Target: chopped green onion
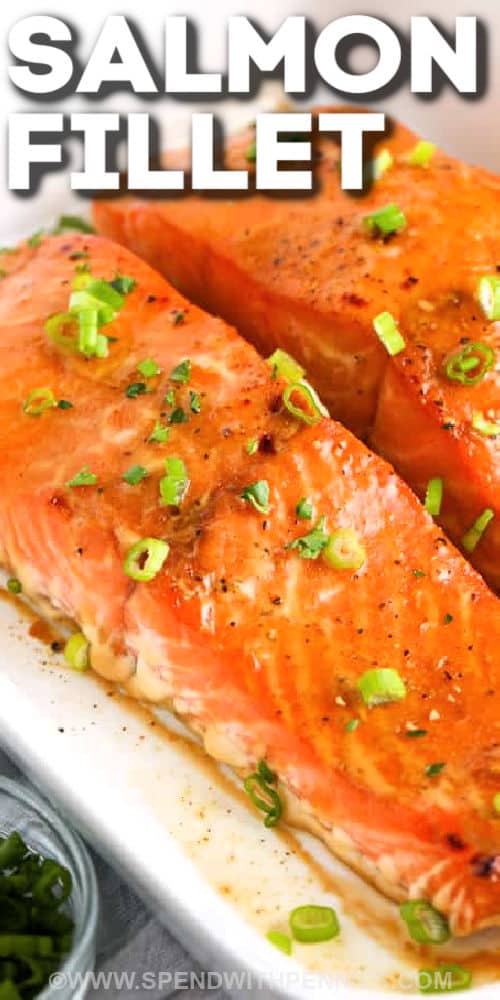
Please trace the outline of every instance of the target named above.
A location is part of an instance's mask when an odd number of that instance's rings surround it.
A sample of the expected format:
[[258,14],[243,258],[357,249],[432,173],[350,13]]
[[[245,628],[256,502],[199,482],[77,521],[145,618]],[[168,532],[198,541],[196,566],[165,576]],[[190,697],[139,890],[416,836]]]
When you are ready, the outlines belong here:
[[184,321],[185,316],[185,312],[181,310],[174,311],[172,321],[175,326],[182,324]]
[[85,671],[89,665],[89,650],[90,646],[88,641],[81,632],[71,636],[64,648],[64,656],[69,666],[73,669],[79,671]]
[[269,513],[269,486],[266,480],[259,480],[246,487],[240,495],[240,497],[252,505],[254,509],[263,514]]
[[149,378],[160,374],[161,370],[155,361],[150,358],[144,359],[144,361],[137,365],[137,369],[145,378]]
[[384,147],[372,162],[372,176],[374,180],[378,180],[390,169],[391,169],[394,163],[394,159],[390,151]]
[[289,543],[285,547],[286,550],[297,550],[300,557],[306,559],[317,559],[326,547],[330,536],[325,528],[326,519],[323,515],[319,520],[316,526],[307,535],[300,537]]
[[188,384],[191,376],[191,362],[188,358],[176,365],[169,375],[171,381],[180,384]]
[[442,944],[450,940],[450,932],[448,922],[445,917],[426,900],[412,900],[401,905],[400,912],[403,919],[407,924],[410,935],[415,942],[422,943]]
[[[323,416],[330,416],[315,391],[305,380],[287,385],[282,394],[283,403],[290,414],[309,425],[313,425],[319,422]],[[295,405],[292,401],[292,396],[299,396],[299,400],[303,405]]]
[[169,389],[165,394],[163,401],[166,404],[170,406],[174,406],[176,401],[176,397],[174,389]]
[[154,538],[144,538],[130,548],[124,561],[124,572],[133,580],[139,582],[150,582],[157,576],[169,554],[169,546],[167,542]]
[[279,931],[269,931],[266,936],[267,940],[286,955],[291,955],[292,951],[292,942],[289,936]]
[[245,157],[247,161],[251,163],[256,161],[257,155],[257,150],[256,141],[254,138],[247,148],[245,152]]
[[427,167],[429,164],[437,148],[433,143],[425,140],[420,140],[410,152],[407,156],[407,161],[410,165],[415,166]]
[[293,937],[301,943],[316,943],[330,940],[337,937],[340,933],[340,927],[337,915],[333,908],[324,906],[308,905],[295,908],[290,914],[289,922]]
[[128,385],[125,391],[126,398],[134,399],[149,392],[148,388],[146,384],[147,383],[138,382]]
[[420,738],[425,737],[428,733],[428,731],[423,729],[415,729],[413,730],[408,730],[405,734],[407,738]]
[[70,299],[70,310],[74,304],[77,310],[90,304],[90,300],[95,300],[99,306],[108,306],[111,311],[115,314],[120,311],[124,303],[124,296],[110,283],[102,279],[94,278],[89,277],[85,285],[84,290],[74,292]]
[[491,508],[486,508],[462,538],[462,545],[466,552],[472,553],[480,541],[489,524],[494,518],[494,512]]
[[97,309],[90,308],[88,309],[82,309],[78,312],[79,334],[78,347],[80,352],[89,357],[95,356],[97,352],[98,340],[98,321],[99,313]]
[[40,229],[33,234],[30,238],[28,238],[26,242],[28,247],[33,248],[38,248],[41,243],[42,237],[44,233],[43,229]]
[[259,445],[259,440],[256,438],[248,440],[245,446],[245,450],[248,455],[254,455],[258,451]]
[[495,359],[495,355],[492,348],[481,342],[471,342],[447,359],[444,365],[444,370],[448,379],[469,386],[479,383],[493,366]]
[[48,319],[45,324],[45,330],[51,341],[59,346],[73,349],[77,349],[77,323],[74,315],[68,312],[55,314]]
[[496,793],[493,799],[493,807],[494,811],[498,814],[500,814],[500,792]]
[[470,989],[472,982],[472,972],[457,964],[450,963],[446,964],[440,964],[437,969],[419,969],[419,989],[422,994],[431,994],[455,992]]
[[272,369],[274,374],[277,374],[289,382],[299,382],[303,379],[305,372],[303,368],[299,365],[291,355],[280,349],[278,349],[266,359],[267,363]]
[[14,595],[19,595],[22,591],[22,586],[20,582],[17,578],[12,577],[8,579],[6,584],[8,592]]
[[361,720],[357,719],[358,718],[354,718],[346,723],[344,728],[347,733],[351,733],[355,732],[361,723]]
[[498,275],[482,276],[477,283],[477,297],[483,311],[487,319],[491,321],[496,321],[500,319],[500,278]]
[[189,396],[190,400],[190,411],[196,414],[200,413],[201,409],[201,401],[199,396],[195,391],[190,390]]
[[436,517],[440,516],[443,496],[443,480],[440,478],[434,478],[429,481],[426,492],[425,503],[425,508],[429,514]]
[[472,419],[472,428],[483,436],[492,437],[500,436],[500,423],[487,420],[482,412],[478,411],[474,411]]
[[392,203],[363,218],[363,223],[366,229],[373,235],[389,236],[405,229],[407,224],[407,220],[405,215],[397,204]]
[[67,484],[68,487],[78,487],[91,486],[97,484],[97,475],[91,472],[88,465],[85,465]]
[[423,578],[427,575],[426,574],[425,572],[419,569],[414,569],[413,571],[413,575],[417,578]]
[[295,512],[297,517],[303,519],[308,520],[312,520],[313,510],[313,506],[307,498],[303,497],[299,501],[296,506]]
[[446,763],[441,762],[437,762],[431,764],[426,767],[425,771],[426,777],[434,777],[440,774],[446,766]]
[[81,217],[72,215],[61,215],[57,224],[52,231],[53,235],[58,235],[70,231],[79,232],[85,234],[91,234],[95,233],[95,229],[85,220]]
[[130,485],[135,486],[149,475],[147,471],[142,465],[133,465],[122,476],[123,480]]
[[57,402],[51,389],[46,387],[42,387],[31,391],[23,403],[22,409],[25,414],[36,418],[46,411],[57,406]]
[[384,668],[380,669],[371,669],[365,672],[358,681],[358,688],[365,704],[370,707],[382,704],[403,700],[406,696],[406,687],[404,682],[397,671],[391,668]]
[[122,295],[128,295],[134,290],[137,284],[136,280],[133,277],[116,274],[115,278],[110,283],[112,288]]
[[275,827],[282,815],[282,804],[276,789],[272,786],[276,784],[277,777],[269,768],[264,760],[258,762],[257,770],[246,778],[244,782],[244,789],[249,796],[253,804],[265,814],[264,825],[268,828]]
[[182,407],[177,407],[171,414],[169,418],[169,424],[180,424],[188,422],[189,418],[188,414],[186,412]]
[[354,530],[347,529],[339,529],[331,534],[323,551],[323,557],[334,569],[341,570],[359,570],[365,563],[367,556],[366,550],[359,540]]
[[160,443],[164,443],[168,441],[170,430],[169,428],[162,425],[160,421],[156,421],[153,431],[148,439],[148,443],[156,442]]
[[405,349],[405,341],[399,330],[397,323],[392,314],[386,311],[377,315],[373,321],[373,326],[378,338],[386,349],[389,355],[395,356]]
[[62,410],[67,410],[73,408],[73,404],[69,401],[64,399],[60,399],[57,404],[57,407]]
[[444,616],[443,620],[444,624],[448,624],[452,623],[453,619],[453,615],[449,614],[451,613],[446,613]]
[[160,502],[161,506],[180,506],[189,488],[190,482],[186,467],[182,459],[175,457],[170,457],[166,459],[166,475],[161,479],[159,484],[160,492]]

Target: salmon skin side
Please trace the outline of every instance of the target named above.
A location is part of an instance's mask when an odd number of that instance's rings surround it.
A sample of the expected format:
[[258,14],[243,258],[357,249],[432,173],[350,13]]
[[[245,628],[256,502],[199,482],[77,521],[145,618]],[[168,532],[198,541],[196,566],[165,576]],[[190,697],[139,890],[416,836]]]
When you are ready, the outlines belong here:
[[[254,197],[227,200],[191,197],[169,201],[132,198],[95,202],[95,217],[99,230],[140,254],[192,299],[233,323],[265,355],[280,345],[302,363],[333,415],[390,460],[422,499],[430,479],[443,478],[444,492],[440,521],[457,545],[486,508],[496,515],[469,557],[494,588],[500,589],[500,437],[485,436],[473,428],[474,413],[479,411],[485,419],[500,421],[499,362],[500,326],[487,320],[474,296],[479,276],[496,274],[500,266],[500,179],[436,151],[427,168],[409,165],[407,158],[418,138],[401,125],[375,145],[374,156],[386,148],[393,158],[393,164],[362,198],[341,191],[338,148],[327,138],[316,139],[318,195],[301,199]],[[495,351],[495,365],[480,383],[467,387],[445,377],[443,363],[468,342],[482,342]],[[363,224],[364,217],[394,202],[406,214],[406,229],[386,239],[372,237]],[[399,324],[407,348],[391,358],[373,331],[374,317],[388,310]],[[254,135],[251,131],[235,139],[227,157],[229,167],[249,167],[245,156]]]
[[[457,936],[500,922],[500,825],[492,804],[499,789],[500,739],[498,696],[500,625],[497,599],[442,534],[394,470],[328,417],[308,427],[282,405],[283,384],[235,330],[186,301],[165,280],[126,250],[99,237],[43,238],[39,247],[24,247],[4,260],[7,275],[0,283],[0,422],[2,474],[0,497],[0,560],[35,602],[75,621],[90,642],[92,668],[141,699],[170,705],[204,740],[207,751],[247,775],[262,760],[279,776],[279,793],[290,821],[315,830],[337,855],[394,899],[425,898],[447,915]],[[82,261],[92,276],[110,282],[117,274],[128,279],[122,309],[103,329],[109,338],[109,356],[92,359],[47,337],[46,319],[67,309],[73,281]],[[365,553],[356,570],[341,569],[290,546],[317,528],[321,518],[326,532],[352,531]],[[129,548],[144,537],[170,543],[168,558],[150,582],[136,582],[123,569]],[[360,694],[359,679],[372,669],[396,670],[407,691],[402,699],[368,708]],[[176,507],[160,504],[167,457],[183,460],[189,483]],[[66,403],[32,417],[22,405],[41,386]],[[268,484],[260,511],[242,495],[256,482]],[[295,507],[303,497],[312,505],[311,520],[298,517]],[[157,375],[138,375],[144,359],[154,361]],[[143,471],[135,485],[122,477],[138,467]],[[88,485],[68,485],[85,467]],[[158,423],[169,431],[168,441],[154,439]]]

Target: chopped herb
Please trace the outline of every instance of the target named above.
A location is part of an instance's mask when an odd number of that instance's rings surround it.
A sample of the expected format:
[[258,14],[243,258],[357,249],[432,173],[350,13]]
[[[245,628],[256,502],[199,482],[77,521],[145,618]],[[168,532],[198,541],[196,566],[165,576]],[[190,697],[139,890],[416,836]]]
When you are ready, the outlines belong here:
[[60,399],[57,404],[58,408],[62,410],[67,410],[71,408],[73,408],[73,403],[69,401],[64,399]]
[[448,613],[444,615],[444,620],[443,618],[444,624],[450,624],[453,620],[453,615],[452,615]]
[[169,424],[179,424],[188,422],[189,416],[182,407],[174,409],[169,418]]
[[245,446],[245,450],[248,455],[254,455],[258,450],[259,446],[259,442],[257,438],[248,440]]
[[175,391],[173,389],[169,389],[166,393],[164,397],[164,403],[170,406],[174,406],[176,401]]
[[406,217],[397,204],[389,204],[371,214],[364,217],[363,222],[366,230],[373,236],[379,235],[385,237],[395,234],[406,228],[407,222]]
[[6,584],[8,592],[14,595],[19,595],[22,591],[22,586],[20,582],[17,578],[12,577],[8,579]]
[[355,732],[361,723],[361,720],[357,719],[358,718],[354,718],[345,724],[345,731],[349,733]]
[[175,325],[179,325],[183,323],[184,321],[185,315],[184,311],[178,310],[173,313],[172,321],[174,326]]
[[311,503],[307,498],[303,497],[299,501],[296,506],[296,517],[307,520],[311,520],[313,513],[313,507]]
[[91,486],[97,484],[97,475],[91,472],[88,465],[85,465],[72,479],[67,482],[67,487],[76,487]]
[[129,295],[135,288],[137,284],[136,280],[134,278],[117,274],[110,284],[120,295]]
[[478,545],[489,524],[494,518],[494,512],[491,508],[486,508],[462,538],[462,543],[463,547],[468,553],[472,553]]
[[416,729],[414,730],[409,730],[405,733],[407,738],[419,738],[427,736],[427,730],[421,729]]
[[89,255],[88,252],[82,251],[75,251],[69,255],[69,260],[76,261],[88,259]]
[[269,486],[266,480],[260,480],[246,487],[240,495],[242,499],[248,502],[259,512],[265,514],[269,513]]
[[134,399],[140,396],[149,392],[148,388],[146,384],[142,382],[137,382],[129,385],[126,390],[125,394],[127,398]]
[[431,142],[424,140],[420,140],[413,148],[407,156],[407,162],[413,166],[428,167],[437,147]]
[[245,152],[245,157],[247,162],[251,163],[255,162],[257,157],[257,152],[256,141],[254,138],[247,148]]
[[326,519],[323,515],[311,532],[306,535],[296,539],[285,546],[285,550],[297,550],[300,557],[306,559],[317,559],[325,548],[330,537],[325,528]]
[[429,481],[426,492],[425,503],[425,508],[431,516],[439,516],[441,512],[442,501],[443,497],[443,480],[440,478],[434,478]]
[[292,951],[292,942],[289,936],[279,931],[270,930],[266,935],[267,940],[286,955],[291,955]]
[[33,248],[37,248],[40,246],[43,235],[43,231],[44,230],[40,229],[33,234],[30,238],[28,238],[26,242],[28,247]]
[[189,359],[185,359],[172,370],[170,374],[170,380],[180,384],[186,384],[189,382],[191,375],[191,363]]
[[277,780],[276,775],[268,767],[264,759],[257,764],[257,770],[246,778],[244,782],[244,788],[254,805],[265,814],[264,824],[268,829],[277,825],[282,813],[282,804],[279,796],[274,786]]
[[386,349],[389,355],[395,356],[403,351],[406,345],[403,337],[400,332],[396,321],[392,314],[386,311],[377,315],[373,321],[373,326],[378,338]]
[[163,506],[180,506],[186,494],[190,484],[190,480],[183,460],[177,457],[169,457],[166,461],[166,474],[160,481],[160,504]]
[[454,429],[455,425],[456,424],[452,421],[448,422],[446,422],[442,424],[442,429],[446,431],[450,431]]
[[156,442],[161,443],[167,442],[170,432],[169,428],[162,425],[160,421],[156,421],[154,428],[152,433],[148,439],[148,443]]
[[286,381],[296,383],[301,381],[305,375],[305,371],[291,355],[281,349],[277,349],[266,360],[267,364],[271,367],[273,379],[278,375],[286,380]]
[[413,571],[413,575],[417,578],[422,578],[426,576],[426,573],[422,571],[419,569],[414,569]]
[[425,772],[426,776],[433,777],[439,775],[443,770],[446,766],[446,763],[432,763],[426,767]]
[[122,477],[124,481],[133,486],[136,485],[149,475],[147,471],[142,465],[134,465],[125,472]]
[[58,235],[69,231],[78,232],[85,234],[91,234],[95,233],[94,227],[81,217],[72,215],[61,215],[57,224],[52,231],[53,235]]
[[137,365],[137,370],[146,378],[153,377],[160,374],[161,370],[155,360],[148,358],[143,361]]
[[402,700],[406,697],[406,687],[397,670],[390,668],[370,669],[361,676],[358,682],[358,688],[365,704],[370,707]]
[[201,410],[201,401],[199,395],[195,392],[191,390],[189,395],[190,399],[190,409],[194,414],[199,414]]

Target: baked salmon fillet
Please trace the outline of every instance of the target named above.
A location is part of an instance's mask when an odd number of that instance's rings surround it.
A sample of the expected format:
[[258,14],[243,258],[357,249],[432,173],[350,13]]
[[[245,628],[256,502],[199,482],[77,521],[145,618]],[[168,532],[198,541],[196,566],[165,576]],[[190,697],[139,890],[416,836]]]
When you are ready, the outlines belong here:
[[2,474],[0,497],[0,561],[34,603],[75,621],[80,631],[71,648],[74,665],[83,666],[88,652],[93,669],[142,700],[170,705],[203,739],[208,753],[253,779],[269,826],[284,816],[316,832],[335,853],[394,900],[425,899],[446,916],[455,935],[500,923],[500,722],[498,708],[500,625],[497,599],[440,530],[392,468],[326,415],[308,387],[291,391],[289,362],[278,355],[270,366],[229,326],[192,305],[132,253],[99,237],[49,237],[8,255],[0,288],[0,423]]
[[[131,198],[95,202],[95,217],[99,230],[139,253],[192,299],[233,323],[265,355],[279,345],[299,360],[334,416],[388,458],[423,500],[430,480],[442,480],[441,524],[495,588],[500,588],[500,407],[499,376],[500,326],[488,316],[500,318],[500,179],[417,143],[417,137],[400,125],[377,143],[366,173],[381,174],[361,198],[340,190],[339,149],[327,136],[314,141],[319,192],[313,197],[271,199],[260,195],[227,200],[190,197],[171,201]],[[249,167],[254,135],[251,131],[234,139],[227,158],[229,167]],[[389,336],[389,352],[374,328],[374,319],[388,312],[403,340]],[[488,278],[479,294],[479,279]]]

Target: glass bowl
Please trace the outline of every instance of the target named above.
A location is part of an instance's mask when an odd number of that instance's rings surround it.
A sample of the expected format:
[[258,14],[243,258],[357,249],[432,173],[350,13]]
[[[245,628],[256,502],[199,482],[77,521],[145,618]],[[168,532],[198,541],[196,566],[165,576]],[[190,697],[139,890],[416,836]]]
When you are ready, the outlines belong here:
[[87,975],[94,969],[97,921],[98,917],[98,891],[94,868],[88,852],[79,836],[71,829],[43,798],[23,782],[0,776],[0,837],[17,830],[29,848],[45,857],[54,858],[70,870],[73,880],[73,890],[68,903],[68,911],[75,923],[73,946],[57,973],[53,974],[51,983],[37,996],[37,1000],[73,1000],[84,996],[87,988]]

